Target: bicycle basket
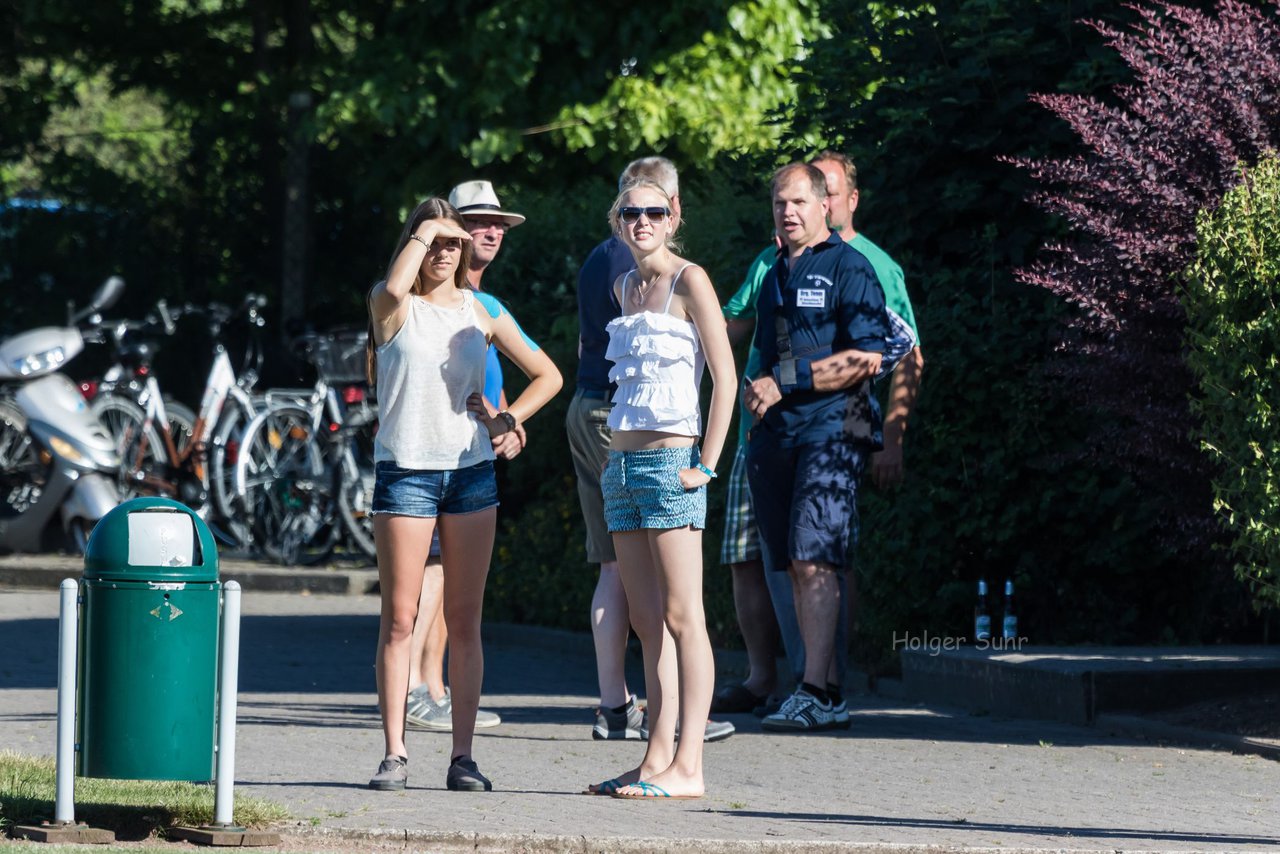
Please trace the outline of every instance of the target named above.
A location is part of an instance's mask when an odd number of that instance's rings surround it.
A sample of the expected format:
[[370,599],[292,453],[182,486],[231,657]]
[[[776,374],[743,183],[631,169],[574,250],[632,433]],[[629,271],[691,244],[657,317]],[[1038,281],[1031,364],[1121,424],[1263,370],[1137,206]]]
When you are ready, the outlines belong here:
[[367,331],[360,330],[336,332],[313,338],[308,342],[307,357],[322,378],[331,383],[359,383],[365,381]]

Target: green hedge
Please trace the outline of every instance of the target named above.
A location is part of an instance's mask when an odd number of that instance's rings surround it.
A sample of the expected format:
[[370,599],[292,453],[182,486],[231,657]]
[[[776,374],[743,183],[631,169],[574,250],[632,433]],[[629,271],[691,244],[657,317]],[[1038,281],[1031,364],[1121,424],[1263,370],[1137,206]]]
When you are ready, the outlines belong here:
[[1231,549],[1238,577],[1249,586],[1257,608],[1280,606],[1280,419],[1276,416],[1280,401],[1280,201],[1280,162],[1273,156],[1244,171],[1244,182],[1227,194],[1218,210],[1202,212],[1197,221],[1198,257],[1189,269],[1183,299],[1188,316],[1188,360],[1199,385],[1192,407],[1201,419],[1199,435],[1201,446],[1220,469],[1213,482],[1216,508],[1232,535]]

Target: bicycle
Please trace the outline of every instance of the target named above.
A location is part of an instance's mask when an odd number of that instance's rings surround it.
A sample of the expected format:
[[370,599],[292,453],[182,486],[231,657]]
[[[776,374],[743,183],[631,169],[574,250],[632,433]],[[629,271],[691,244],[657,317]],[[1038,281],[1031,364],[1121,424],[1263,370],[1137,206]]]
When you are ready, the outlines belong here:
[[[262,399],[251,394],[262,362],[261,330],[265,323],[260,313],[266,298],[250,293],[236,310],[217,303],[202,307],[188,305],[172,312],[161,300],[155,313],[142,323],[119,322],[110,327],[112,337],[123,350],[132,333],[137,336],[173,334],[180,316],[204,316],[214,343],[214,354],[198,412],[192,415],[190,438],[185,444],[175,438],[174,417],[156,379],[149,369],[142,375],[138,397],[132,401],[118,394],[108,395],[99,406],[113,422],[124,463],[120,476],[122,493],[164,495],[177,498],[197,510],[223,543],[241,547],[251,543],[251,507],[248,518],[240,514],[241,503],[235,494],[233,472],[244,427],[263,407]],[[232,320],[243,316],[250,330],[249,344],[238,376],[221,339],[222,331]]]
[[[148,430],[145,463],[149,466],[168,466],[167,446],[154,430],[154,425],[146,425],[146,409],[150,396],[155,393],[155,383],[149,381],[155,348],[147,339],[172,335],[175,330],[172,324],[161,323],[153,313],[144,322],[116,321],[103,325],[101,336],[110,339],[115,362],[100,379],[81,382],[80,389],[94,414],[98,416],[122,452],[127,452],[128,446],[143,429]],[[164,412],[176,450],[181,454],[194,436],[196,413],[166,394],[162,396]],[[121,501],[137,496],[138,491],[127,478],[120,478],[118,484]],[[157,305],[159,317],[172,320],[162,299]]]
[[235,471],[236,492],[247,508],[253,507],[253,536],[268,556],[285,564],[314,564],[328,557],[343,539],[368,560],[376,557],[369,507],[373,485],[372,438],[377,422],[377,410],[364,389],[365,332],[302,336],[295,344],[301,355],[316,368],[317,379],[312,390],[268,390],[268,408],[255,417],[245,431]]

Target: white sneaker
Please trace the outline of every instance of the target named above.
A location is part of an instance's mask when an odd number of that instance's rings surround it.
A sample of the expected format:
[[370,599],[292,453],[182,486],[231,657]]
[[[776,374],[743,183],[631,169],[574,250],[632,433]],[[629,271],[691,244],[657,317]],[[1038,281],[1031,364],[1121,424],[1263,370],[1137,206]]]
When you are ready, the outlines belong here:
[[[797,689],[782,705],[777,713],[764,717],[762,724],[764,730],[785,732],[800,731],[819,731],[835,728],[835,711],[829,702],[824,703],[802,689]],[[847,718],[847,707],[845,713]]]
[[846,700],[842,700],[839,704],[834,704],[832,709],[833,715],[833,728],[838,729],[848,729],[851,725],[851,721]]

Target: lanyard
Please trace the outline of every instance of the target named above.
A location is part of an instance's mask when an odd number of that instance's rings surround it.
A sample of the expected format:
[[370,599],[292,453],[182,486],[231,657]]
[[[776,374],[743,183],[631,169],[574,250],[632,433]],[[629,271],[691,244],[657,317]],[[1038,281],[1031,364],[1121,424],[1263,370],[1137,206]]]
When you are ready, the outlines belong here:
[[[781,282],[781,276],[776,273],[773,279],[775,303],[775,341],[779,365],[779,380],[782,386],[789,387],[796,383],[797,376],[795,360],[792,350],[790,329],[784,313],[785,303]],[[787,270],[789,280],[792,273],[789,258],[784,257],[781,261],[783,268]]]

